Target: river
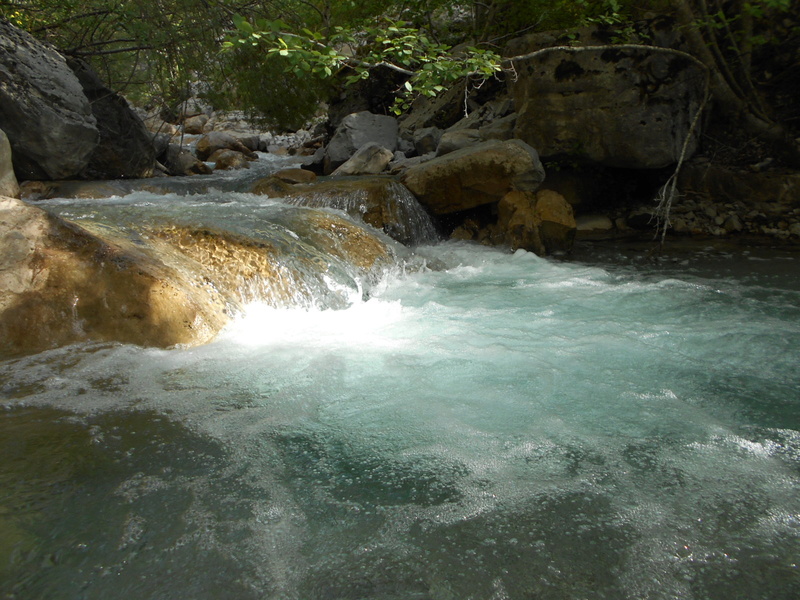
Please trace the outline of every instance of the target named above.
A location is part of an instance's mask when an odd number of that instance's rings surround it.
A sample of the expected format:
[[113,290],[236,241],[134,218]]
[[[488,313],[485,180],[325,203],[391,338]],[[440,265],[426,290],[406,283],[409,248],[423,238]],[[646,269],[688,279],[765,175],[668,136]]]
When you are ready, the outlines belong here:
[[[0,598],[31,599],[521,600],[536,599],[793,599],[800,596],[800,255],[788,251],[724,249],[714,246],[677,249],[654,261],[636,247],[582,244],[571,259],[542,258],[458,241],[414,248],[367,289],[356,285],[345,308],[274,306],[254,301],[212,344],[168,351],[105,343],[80,344],[0,363]],[[212,190],[189,196],[137,193],[104,201],[52,200],[45,206],[75,219],[179,215],[263,231],[254,208],[281,204],[248,194]]]

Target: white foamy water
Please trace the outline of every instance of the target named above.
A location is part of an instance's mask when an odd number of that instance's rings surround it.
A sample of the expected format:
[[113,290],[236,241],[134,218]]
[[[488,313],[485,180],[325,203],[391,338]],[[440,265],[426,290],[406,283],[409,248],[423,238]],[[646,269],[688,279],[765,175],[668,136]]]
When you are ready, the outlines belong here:
[[344,310],[277,308],[255,303],[213,343],[194,349],[156,350],[117,345],[81,345],[0,363],[1,423],[4,466],[0,468],[0,593],[9,598],[367,599],[792,598],[800,596],[800,374],[800,288],[796,271],[760,273],[761,261],[745,261],[753,270],[723,272],[734,258],[715,255],[641,267],[635,260],[559,261],[456,243],[418,249],[411,268],[398,267]]

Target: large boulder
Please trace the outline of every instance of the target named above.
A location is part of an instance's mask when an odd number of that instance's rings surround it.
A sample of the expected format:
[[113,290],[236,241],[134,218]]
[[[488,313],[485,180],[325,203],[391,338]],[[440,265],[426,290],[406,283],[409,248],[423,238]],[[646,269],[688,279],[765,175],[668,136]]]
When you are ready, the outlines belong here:
[[224,303],[211,288],[199,286],[141,251],[132,244],[106,242],[74,225],[51,216],[39,209],[14,199],[0,198],[0,355],[31,353],[83,340],[117,341],[144,345],[165,347],[177,344],[197,344],[210,340],[227,322]]
[[325,172],[329,174],[354,155],[357,150],[369,142],[374,142],[393,153],[397,149],[398,139],[398,129],[397,120],[393,117],[365,112],[357,112],[343,118],[326,149],[325,164]]
[[0,196],[13,197],[19,197],[20,189],[14,172],[10,145],[7,137],[4,132],[0,128]]
[[90,156],[88,165],[81,171],[81,176],[90,179],[146,178],[152,176],[155,163],[155,151],[152,136],[145,126],[142,120],[131,108],[126,100],[119,94],[114,92],[104,85],[96,73],[84,61],[71,59],[67,62],[79,80],[85,95],[90,101],[92,112],[96,119],[99,136],[98,144]]
[[[677,162],[692,121],[698,110],[705,92],[703,70],[686,57],[664,51],[610,48],[599,50],[578,48],[574,51],[554,50],[516,59],[514,65],[518,77],[512,88],[517,114],[515,136],[535,147],[543,157],[569,156],[613,167],[638,168],[661,168]],[[697,147],[699,131],[695,131],[690,140],[688,155]]]
[[510,190],[534,191],[544,179],[545,173],[535,149],[520,140],[500,141],[493,140],[474,145],[408,168],[402,176],[402,181],[424,206],[437,215],[458,212],[486,204],[496,203]]
[[5,21],[0,19],[0,128],[7,134],[13,152],[14,168],[19,179],[62,179],[76,176],[86,168],[99,138],[95,116],[79,81],[61,54]]

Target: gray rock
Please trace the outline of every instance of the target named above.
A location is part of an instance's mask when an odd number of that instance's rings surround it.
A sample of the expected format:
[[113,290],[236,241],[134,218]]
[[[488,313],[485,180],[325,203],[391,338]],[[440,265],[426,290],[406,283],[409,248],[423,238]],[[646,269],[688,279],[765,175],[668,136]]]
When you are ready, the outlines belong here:
[[74,177],[86,167],[99,139],[96,121],[79,81],[61,54],[5,21],[0,20],[0,127],[7,135],[12,149],[15,172],[20,179],[60,179]]
[[167,168],[169,174],[174,176],[204,174],[208,174],[212,172],[210,167],[200,160],[191,152],[187,149],[176,144],[170,144],[166,152],[163,165]]
[[18,198],[20,191],[16,177],[13,170],[13,165],[10,145],[7,137],[4,132],[0,129],[0,196]]
[[381,173],[388,165],[394,157],[393,153],[387,149],[374,142],[368,142],[358,149],[355,154],[332,173],[333,176],[359,175],[376,174]]
[[363,112],[349,114],[341,122],[326,149],[325,171],[329,173],[336,169],[346,161],[360,148],[368,142],[374,142],[393,153],[397,149],[398,139],[398,129],[397,120],[392,117]]
[[[662,168],[677,161],[692,120],[702,101],[704,76],[701,69],[682,57],[661,52],[613,49],[551,52],[514,61],[519,80],[512,86],[518,117],[514,135],[538,149],[542,156],[569,155],[614,167],[639,168]],[[689,157],[697,147],[699,131],[694,133],[688,148]]]
[[95,72],[83,61],[71,59],[67,62],[78,79],[85,95],[90,101],[92,112],[96,119],[99,136],[98,144],[90,156],[88,164],[81,172],[81,176],[89,179],[145,178],[152,176],[155,163],[155,151],[153,147],[151,135],[140,118],[130,107],[125,99],[105,86]]
[[416,152],[420,157],[431,152],[435,152],[443,133],[442,130],[437,127],[426,127],[418,130],[413,133],[413,141]]
[[485,140],[495,139],[500,140],[506,140],[514,138],[517,118],[516,112],[491,122],[479,129],[482,138]]
[[743,225],[741,221],[737,215],[733,214],[726,218],[722,225],[725,230],[729,233],[735,232],[739,232],[743,230]]
[[172,137],[166,133],[150,133],[155,156],[158,160],[162,160],[165,153],[171,142]]
[[480,132],[474,129],[455,129],[443,133],[436,149],[436,156],[442,156],[455,151],[472,146],[483,141]]

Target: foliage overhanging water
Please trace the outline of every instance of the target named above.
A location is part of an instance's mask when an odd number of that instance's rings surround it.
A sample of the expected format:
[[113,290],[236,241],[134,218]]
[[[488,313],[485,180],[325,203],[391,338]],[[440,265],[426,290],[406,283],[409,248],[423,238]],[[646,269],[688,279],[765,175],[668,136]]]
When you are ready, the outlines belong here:
[[[800,375],[800,282],[794,256],[790,254],[766,262],[738,255],[736,272],[718,272],[732,261],[711,252],[679,262],[642,267],[610,252],[606,260],[561,262],[458,243],[418,248],[411,268],[397,267],[344,310],[281,308],[254,303],[216,342],[200,348],[166,351],[111,344],[84,344],[0,363],[0,446],[0,596],[8,598],[462,599],[595,598],[795,598],[800,596]],[[249,206],[249,195],[197,197],[178,210],[219,215]],[[131,210],[144,199],[136,195],[113,210]],[[178,198],[158,197],[151,204],[181,205]]]

